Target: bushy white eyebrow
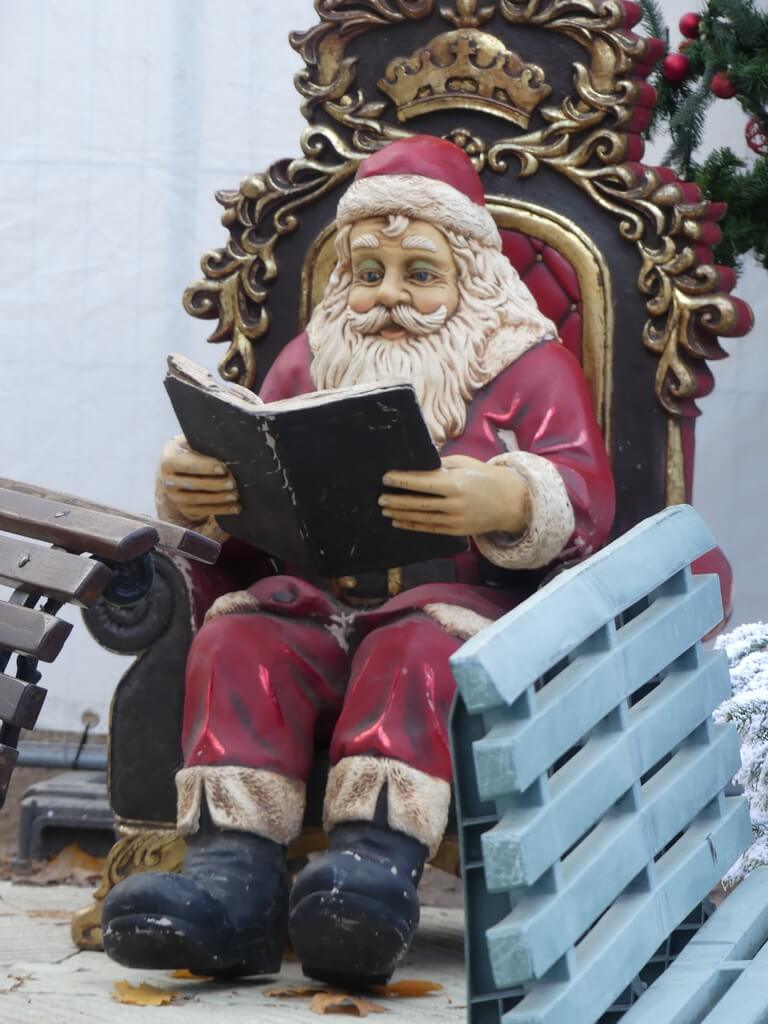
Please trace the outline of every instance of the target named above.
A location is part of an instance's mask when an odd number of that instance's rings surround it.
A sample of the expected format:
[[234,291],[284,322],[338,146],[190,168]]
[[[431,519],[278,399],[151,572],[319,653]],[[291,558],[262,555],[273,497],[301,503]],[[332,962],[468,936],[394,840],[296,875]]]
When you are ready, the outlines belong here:
[[354,251],[363,248],[371,248],[375,249],[380,247],[379,239],[373,234],[365,234],[352,241],[351,246],[351,250]]
[[407,249],[423,249],[431,252],[438,253],[438,246],[431,240],[424,236],[416,235],[409,235],[402,240],[401,247]]

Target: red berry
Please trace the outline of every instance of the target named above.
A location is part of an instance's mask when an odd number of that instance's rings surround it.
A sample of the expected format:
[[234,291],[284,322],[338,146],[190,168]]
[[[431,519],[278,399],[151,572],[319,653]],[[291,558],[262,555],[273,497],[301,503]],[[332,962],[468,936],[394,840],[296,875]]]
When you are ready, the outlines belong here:
[[690,11],[682,16],[679,23],[679,27],[682,35],[691,40],[698,38],[700,31],[700,26],[702,19],[700,15]]
[[713,78],[710,87],[713,94],[719,98],[725,99],[729,99],[736,95],[736,89],[727,73],[722,71],[716,73]]
[[675,83],[679,83],[689,76],[690,70],[690,61],[685,55],[677,53],[668,55],[665,59],[662,66],[664,77],[669,81]]

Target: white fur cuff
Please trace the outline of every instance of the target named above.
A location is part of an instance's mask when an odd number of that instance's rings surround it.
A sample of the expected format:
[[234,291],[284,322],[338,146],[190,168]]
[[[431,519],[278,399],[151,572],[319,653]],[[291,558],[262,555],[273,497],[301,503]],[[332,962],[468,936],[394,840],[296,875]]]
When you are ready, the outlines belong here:
[[364,219],[395,214],[405,215],[412,219],[420,219],[479,241],[483,244],[501,251],[501,238],[494,219],[486,208],[473,202],[465,195],[446,183],[418,175],[379,175],[356,181],[342,197],[338,205],[337,222],[339,227]]
[[469,639],[491,624],[491,620],[470,609],[446,603],[438,602],[425,605],[423,611],[444,630],[451,635],[464,641]]
[[198,830],[203,792],[212,821],[219,828],[253,833],[286,846],[301,833],[305,806],[305,782],[268,771],[236,766],[196,766],[180,770],[176,776],[177,798],[177,829],[182,836],[194,833]]
[[528,486],[529,504],[529,522],[524,532],[519,537],[497,532],[476,536],[474,539],[481,553],[493,564],[506,569],[527,569],[544,567],[560,554],[574,531],[575,521],[573,510],[564,482],[555,466],[548,459],[528,452],[516,451],[501,454],[489,460],[489,464],[506,466],[518,473]]
[[231,592],[223,595],[216,599],[205,614],[204,623],[208,623],[214,619],[227,615],[258,611],[260,605],[257,599],[247,590]]
[[327,833],[338,823],[349,821],[372,821],[382,787],[387,783],[388,823],[391,828],[409,835],[428,847],[430,858],[435,856],[440,845],[448,818],[451,790],[448,782],[431,776],[396,760],[371,756],[354,756],[343,759],[329,771],[325,798],[323,826]]

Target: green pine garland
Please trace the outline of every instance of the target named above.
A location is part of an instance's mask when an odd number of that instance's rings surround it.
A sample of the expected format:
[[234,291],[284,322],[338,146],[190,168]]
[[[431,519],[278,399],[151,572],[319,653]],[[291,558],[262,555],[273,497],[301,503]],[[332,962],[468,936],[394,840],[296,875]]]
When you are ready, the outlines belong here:
[[[702,19],[698,38],[687,43],[684,54],[690,63],[689,76],[681,83],[669,82],[660,71],[652,82],[658,93],[658,102],[649,134],[651,138],[663,126],[671,137],[671,146],[664,159],[683,178],[698,183],[709,200],[728,202],[728,214],[722,223],[723,239],[716,251],[716,260],[722,264],[738,267],[742,256],[751,251],[768,270],[768,157],[758,156],[751,168],[729,149],[718,149],[701,163],[696,159],[711,105],[716,99],[711,90],[712,79],[719,72],[725,72],[737,91],[734,101],[739,103],[747,115],[768,126],[768,14],[758,11],[753,0],[707,0],[699,11]],[[658,0],[639,0],[644,12],[643,25],[650,34],[669,42],[669,32]]]

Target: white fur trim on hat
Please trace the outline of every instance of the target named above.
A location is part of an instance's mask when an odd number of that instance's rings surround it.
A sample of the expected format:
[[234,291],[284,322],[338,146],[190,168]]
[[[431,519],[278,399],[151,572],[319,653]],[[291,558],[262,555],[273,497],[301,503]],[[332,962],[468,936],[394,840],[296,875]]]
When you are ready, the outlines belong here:
[[444,182],[418,175],[378,175],[356,181],[340,199],[337,215],[338,227],[368,218],[400,214],[415,219],[420,219],[479,241],[484,245],[501,250],[501,238],[495,222],[487,209],[473,202],[461,192]]
[[528,523],[522,535],[514,536],[498,532],[474,536],[479,551],[493,564],[506,569],[527,569],[544,567],[560,554],[573,533],[575,525],[574,512],[563,480],[555,466],[545,458],[529,452],[512,451],[493,457],[488,464],[506,466],[521,476],[527,485],[529,512]]

